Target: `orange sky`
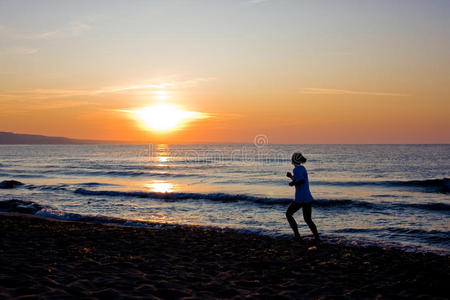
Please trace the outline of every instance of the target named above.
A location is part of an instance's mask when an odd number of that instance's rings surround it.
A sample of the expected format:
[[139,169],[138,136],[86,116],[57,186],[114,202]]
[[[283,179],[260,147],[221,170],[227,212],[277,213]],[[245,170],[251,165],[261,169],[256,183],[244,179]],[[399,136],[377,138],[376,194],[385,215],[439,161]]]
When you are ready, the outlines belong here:
[[[335,2],[267,1],[233,1],[221,3],[204,1],[189,4],[179,1],[140,2],[133,6],[117,1],[77,4],[70,1],[56,4],[44,0],[32,15],[25,3],[5,1],[0,4],[0,131],[90,139],[115,140],[144,143],[251,142],[257,134],[267,135],[270,143],[450,143],[450,4],[440,1],[410,1],[407,8],[387,0],[357,6],[343,0],[338,6]],[[195,118],[172,130],[161,132],[144,127],[130,112],[157,103],[173,104],[204,117]]]

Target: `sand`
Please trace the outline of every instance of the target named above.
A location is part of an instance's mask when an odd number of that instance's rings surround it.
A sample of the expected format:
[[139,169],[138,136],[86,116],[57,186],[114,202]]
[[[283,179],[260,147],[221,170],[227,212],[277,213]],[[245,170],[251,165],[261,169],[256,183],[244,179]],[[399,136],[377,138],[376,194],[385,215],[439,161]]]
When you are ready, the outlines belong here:
[[326,244],[321,244],[317,248],[307,241],[296,242],[291,239],[247,235],[217,230],[181,226],[168,229],[137,228],[57,221],[17,214],[0,214],[0,298],[89,298],[93,299],[152,298],[174,299],[179,298],[276,298],[280,299],[373,298],[447,298],[449,278],[449,257],[432,254],[409,253],[394,249],[368,248]]

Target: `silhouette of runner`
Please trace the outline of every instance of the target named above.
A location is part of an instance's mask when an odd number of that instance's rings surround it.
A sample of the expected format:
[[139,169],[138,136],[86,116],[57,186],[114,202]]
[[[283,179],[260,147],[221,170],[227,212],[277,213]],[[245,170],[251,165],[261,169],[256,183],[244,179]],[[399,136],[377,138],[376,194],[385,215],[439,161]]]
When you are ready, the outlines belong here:
[[290,204],[286,212],[287,219],[291,227],[294,232],[295,238],[299,239],[300,237],[297,224],[292,215],[302,207],[304,220],[309,227],[314,236],[316,242],[320,241],[319,235],[316,227],[311,218],[313,198],[310,192],[309,186],[308,175],[306,169],[303,165],[306,161],[306,159],[300,152],[295,152],[292,156],[291,161],[294,166],[293,173],[287,172],[286,176],[292,180],[289,184],[291,186],[295,186],[295,199]]

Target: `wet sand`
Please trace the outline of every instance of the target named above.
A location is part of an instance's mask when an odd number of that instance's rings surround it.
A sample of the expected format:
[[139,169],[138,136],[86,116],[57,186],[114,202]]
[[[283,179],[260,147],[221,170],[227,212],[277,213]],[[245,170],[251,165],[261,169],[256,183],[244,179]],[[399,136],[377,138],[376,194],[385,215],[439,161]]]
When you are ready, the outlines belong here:
[[165,299],[188,298],[235,298],[322,299],[339,297],[359,299],[364,298],[447,298],[449,278],[449,257],[430,254],[409,253],[394,249],[385,250],[375,247],[364,248],[327,244],[320,245],[317,249],[308,241],[296,242],[290,239],[255,236],[194,227],[177,227],[169,229],[136,228],[50,220],[31,216],[2,213],[0,217],[0,298],[17,298],[25,296],[51,298],[91,298],[108,299],[131,298],[161,298]]

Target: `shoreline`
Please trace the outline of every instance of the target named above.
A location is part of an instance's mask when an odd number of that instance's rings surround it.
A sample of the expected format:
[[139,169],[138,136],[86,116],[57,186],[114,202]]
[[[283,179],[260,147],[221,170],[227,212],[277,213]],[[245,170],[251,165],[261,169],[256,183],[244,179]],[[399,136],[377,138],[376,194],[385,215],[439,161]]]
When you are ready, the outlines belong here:
[[[291,239],[293,235],[289,234],[276,235],[249,230],[245,230],[237,228],[190,224],[170,223],[165,223],[115,218],[116,217],[99,216],[102,218],[111,218],[111,222],[105,221],[98,222],[88,219],[92,216],[85,216],[81,220],[60,218],[57,216],[47,216],[16,212],[0,211],[0,216],[12,216],[36,218],[38,219],[59,222],[69,222],[118,227],[155,229],[160,230],[168,230],[176,228],[183,228],[188,230],[201,231],[207,231],[228,233],[240,235],[245,235],[259,237],[268,237],[278,239]],[[407,253],[426,254],[431,254],[446,257],[450,257],[450,253],[445,250],[433,250],[410,246],[409,247],[393,242],[383,242],[361,238],[352,238],[336,235],[321,235],[321,243],[337,246],[362,248],[375,247],[384,250],[395,250]],[[309,233],[301,237],[303,241],[313,244],[313,235]]]
[[430,253],[416,253],[393,249],[351,246],[324,243],[315,248],[309,240],[295,242],[291,239],[251,235],[225,230],[206,229],[192,226],[175,226],[164,229],[87,223],[45,218],[38,216],[10,213],[0,213],[0,297],[15,298],[20,296],[118,298],[124,297],[173,298],[193,297],[198,298],[227,298],[252,296],[258,298],[279,296],[283,298],[310,298],[343,296],[353,298],[375,297],[446,298],[445,292],[449,277],[449,257]]
[[[194,224],[170,223],[155,222],[142,220],[128,219],[118,217],[103,215],[86,215],[74,213],[66,213],[61,211],[47,212],[41,213],[41,210],[46,207],[34,201],[12,199],[0,201],[0,214],[12,215],[14,214],[40,218],[47,220],[75,222],[83,222],[93,224],[102,224],[108,226],[124,226],[134,228],[150,228],[165,229],[175,227],[183,227],[201,230],[221,231],[247,235],[266,236],[277,238],[290,238],[292,234],[275,234],[268,231],[261,231],[250,229],[237,228],[230,226],[217,226],[206,224]],[[344,235],[326,234],[321,236],[323,242],[340,246],[361,247],[378,247],[385,250],[394,249],[411,253],[421,253],[425,254],[430,253],[442,256],[449,256],[450,252],[445,248],[437,248],[427,247],[409,244],[403,244],[397,241],[371,239],[366,237],[349,237]],[[312,240],[312,236],[308,231],[306,235],[302,235],[302,238],[307,241]],[[303,226],[302,221],[299,226]]]

